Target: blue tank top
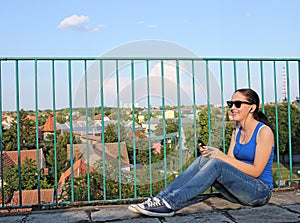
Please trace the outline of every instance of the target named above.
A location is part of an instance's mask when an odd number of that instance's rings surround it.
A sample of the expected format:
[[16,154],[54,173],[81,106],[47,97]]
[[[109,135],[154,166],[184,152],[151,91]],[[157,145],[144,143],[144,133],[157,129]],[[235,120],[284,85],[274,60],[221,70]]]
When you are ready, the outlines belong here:
[[[245,144],[240,144],[241,126],[239,129],[236,139],[236,143],[234,149],[234,156],[239,160],[249,164],[253,164],[254,162],[255,155],[256,149],[256,142],[257,134],[259,130],[264,124],[261,122],[259,122],[256,127],[249,142]],[[272,147],[272,151],[270,155],[270,157],[265,168],[261,174],[258,178],[260,179],[270,187],[270,189],[273,189],[272,165],[274,153],[274,147]]]

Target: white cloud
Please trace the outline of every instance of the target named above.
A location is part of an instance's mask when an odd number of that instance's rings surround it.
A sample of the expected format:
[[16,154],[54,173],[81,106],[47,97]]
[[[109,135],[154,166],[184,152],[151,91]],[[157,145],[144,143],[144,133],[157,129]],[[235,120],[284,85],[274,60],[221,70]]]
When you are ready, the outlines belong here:
[[104,24],[99,24],[93,27],[89,25],[89,16],[87,16],[83,15],[79,16],[75,14],[74,15],[64,18],[57,27],[59,29],[70,29],[78,31],[89,32],[96,32],[105,27]]
[[89,18],[88,16],[84,16],[84,15],[79,16],[75,14],[74,15],[64,18],[60,23],[57,28],[60,29],[64,29],[72,27],[75,27],[81,24],[89,22]]
[[104,24],[98,24],[95,28],[91,28],[92,33],[93,32],[96,32],[105,27]]

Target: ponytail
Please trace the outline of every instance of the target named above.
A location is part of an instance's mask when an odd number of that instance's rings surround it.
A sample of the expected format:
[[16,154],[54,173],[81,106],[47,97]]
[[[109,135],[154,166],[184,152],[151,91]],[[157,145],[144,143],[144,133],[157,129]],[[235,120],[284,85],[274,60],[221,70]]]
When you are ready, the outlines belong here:
[[268,126],[272,129],[272,127],[268,120],[267,116],[261,111],[257,108],[256,108],[253,114],[254,119],[263,123]]
[[248,102],[256,105],[256,109],[254,110],[253,115],[254,119],[263,123],[268,126],[272,129],[272,127],[269,122],[267,117],[263,112],[259,110],[260,100],[258,94],[253,90],[249,88],[242,88],[244,89],[239,89],[234,92],[239,92],[243,94],[247,99]]

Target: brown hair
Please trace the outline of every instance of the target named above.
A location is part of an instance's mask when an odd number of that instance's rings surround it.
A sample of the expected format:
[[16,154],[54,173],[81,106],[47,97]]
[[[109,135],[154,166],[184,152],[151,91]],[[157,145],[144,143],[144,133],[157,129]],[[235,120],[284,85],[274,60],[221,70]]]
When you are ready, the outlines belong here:
[[234,92],[239,92],[244,95],[247,99],[247,101],[251,103],[251,104],[255,104],[256,106],[255,110],[253,112],[253,116],[255,120],[262,122],[266,125],[270,127],[272,127],[271,126],[266,115],[260,110],[259,111],[260,100],[258,94],[253,90],[249,88],[242,88],[244,89],[239,89]]

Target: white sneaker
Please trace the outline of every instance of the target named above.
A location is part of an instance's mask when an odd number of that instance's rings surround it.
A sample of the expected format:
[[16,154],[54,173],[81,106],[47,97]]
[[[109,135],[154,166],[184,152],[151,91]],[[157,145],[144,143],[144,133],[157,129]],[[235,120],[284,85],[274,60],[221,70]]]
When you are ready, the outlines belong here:
[[134,213],[139,214],[141,213],[136,209],[137,204],[136,206],[136,204],[132,204],[128,206],[128,210]]
[[161,199],[155,197],[153,198],[154,197],[150,198],[145,202],[141,204],[136,205],[136,210],[145,215],[151,216],[154,217],[169,217],[174,216],[175,212],[174,211],[167,202]]

